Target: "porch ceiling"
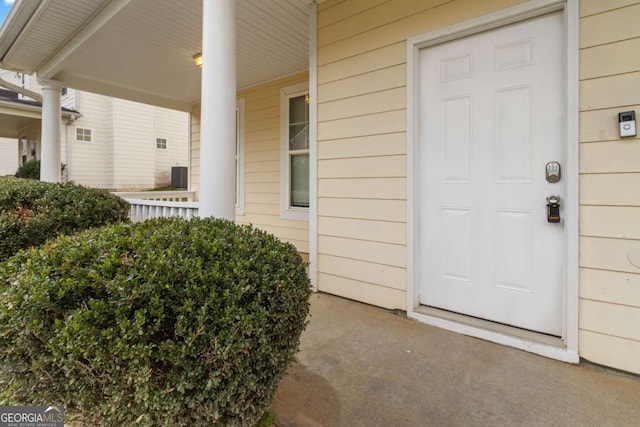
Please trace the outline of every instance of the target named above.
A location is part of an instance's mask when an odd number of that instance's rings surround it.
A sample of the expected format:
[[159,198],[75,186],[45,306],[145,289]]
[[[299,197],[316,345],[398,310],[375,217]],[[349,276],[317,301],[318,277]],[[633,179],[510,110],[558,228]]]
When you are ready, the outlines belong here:
[[[19,138],[21,131],[26,127],[40,122],[42,117],[42,107],[40,103],[36,101],[18,99],[18,94],[0,89],[0,137],[11,138]],[[78,111],[62,108],[61,112],[63,120],[68,119],[73,116],[77,118],[83,116]]]
[[[200,70],[194,66],[192,56],[201,51],[202,25],[202,0],[17,0],[7,20],[0,30],[0,67],[30,73],[36,72],[40,81],[48,80],[78,89],[188,111],[193,103],[200,99]],[[238,89],[308,69],[308,0],[237,0],[237,83]]]
[[31,112],[20,111],[0,104],[0,137],[7,138],[18,138],[20,129],[40,121],[40,114],[36,113],[32,114]]

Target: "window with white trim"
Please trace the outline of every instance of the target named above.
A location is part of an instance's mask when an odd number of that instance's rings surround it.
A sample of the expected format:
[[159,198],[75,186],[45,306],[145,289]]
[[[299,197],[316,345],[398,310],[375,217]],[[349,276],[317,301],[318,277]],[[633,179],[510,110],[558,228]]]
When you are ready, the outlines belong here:
[[75,140],[79,142],[92,142],[92,130],[88,128],[83,128],[77,127],[76,129]]
[[282,89],[281,98],[281,207],[281,216],[290,219],[308,219],[309,201],[309,106],[308,83],[301,84]]
[[156,138],[156,148],[159,149],[167,149],[167,139],[165,138]]
[[25,164],[27,162],[28,144],[28,140],[26,136],[24,136],[20,139],[21,143],[21,165]]

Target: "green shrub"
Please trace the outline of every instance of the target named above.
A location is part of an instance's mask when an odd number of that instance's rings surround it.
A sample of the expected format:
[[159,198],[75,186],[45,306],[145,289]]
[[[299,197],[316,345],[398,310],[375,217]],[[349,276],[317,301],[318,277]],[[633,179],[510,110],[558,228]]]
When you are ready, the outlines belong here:
[[55,184],[9,177],[0,177],[0,261],[14,255],[18,250],[38,245],[60,234],[71,234],[84,229],[127,220],[129,207],[125,201],[104,191],[68,184]]
[[63,403],[70,412],[79,412],[88,425],[147,425],[152,426],[253,425],[273,399],[276,387],[298,347],[300,335],[306,324],[310,291],[305,265],[295,248],[262,231],[223,220],[207,219],[174,219],[154,219],[139,224],[119,224],[59,238],[42,247],[24,251],[0,265],[0,308],[0,389],[9,390],[14,401],[25,404],[48,402]]
[[15,177],[20,178],[39,180],[40,178],[40,160],[33,159],[26,162],[18,168],[17,173],[16,171]]
[[[14,177],[38,180],[40,179],[40,175],[41,161],[34,159],[26,162],[18,168],[18,169]],[[61,174],[65,176],[66,165],[61,162]]]

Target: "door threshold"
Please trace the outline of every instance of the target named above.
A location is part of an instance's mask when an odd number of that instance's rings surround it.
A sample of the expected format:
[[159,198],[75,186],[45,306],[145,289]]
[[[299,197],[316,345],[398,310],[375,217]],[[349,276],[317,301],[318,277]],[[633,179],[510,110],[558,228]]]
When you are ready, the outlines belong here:
[[418,306],[412,311],[407,312],[407,317],[434,326],[500,344],[569,363],[579,363],[579,357],[577,352],[569,351],[561,338],[514,327],[426,306]]
[[495,322],[440,309],[427,306],[419,306],[416,310],[416,312],[431,316],[437,317],[474,327],[486,330],[500,333],[561,348],[565,347],[563,340],[559,337],[553,336]]

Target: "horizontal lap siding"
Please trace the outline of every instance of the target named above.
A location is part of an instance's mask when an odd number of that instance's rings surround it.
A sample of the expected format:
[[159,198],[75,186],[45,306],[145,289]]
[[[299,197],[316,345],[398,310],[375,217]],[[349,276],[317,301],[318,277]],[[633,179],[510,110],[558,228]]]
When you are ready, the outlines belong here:
[[197,193],[199,190],[199,179],[200,169],[199,167],[200,161],[200,106],[201,105],[197,104],[192,107],[190,121],[190,150],[189,157],[190,162],[189,173],[189,189],[196,192],[196,201],[197,199]]
[[321,3],[318,8],[318,283],[320,290],[384,307],[406,309],[406,188],[406,39],[520,3],[516,0],[499,0],[488,2],[465,0],[335,0]]
[[632,109],[640,114],[640,58],[635,54],[640,48],[640,2],[629,0],[582,0],[580,4],[580,242],[580,292],[579,343],[581,356],[591,361],[640,374],[640,244],[640,196],[637,189],[640,184],[640,138],[619,139],[616,113]]
[[305,253],[309,252],[309,234],[308,221],[289,220],[280,218],[280,96],[282,88],[308,81],[308,73],[303,73],[267,83],[241,91],[237,96],[245,101],[245,215],[236,217],[237,222],[251,224],[294,244],[298,250]]
[[[94,187],[110,189],[114,189],[118,187],[114,180],[114,174],[117,174],[114,165],[114,129],[113,124],[115,99],[87,92],[76,92],[76,107],[83,115],[69,127],[71,146],[71,163],[69,173],[69,179],[79,184]],[[75,141],[75,128],[88,128],[92,130],[92,142],[81,142]]]
[[[238,92],[237,97],[245,99],[245,134],[244,215],[235,217],[238,223],[253,225],[295,245],[298,250],[305,253],[309,253],[309,234],[308,221],[287,220],[280,217],[280,94],[282,88],[308,81],[308,73],[303,73],[270,82]],[[200,109],[199,105],[192,108],[191,145],[191,190],[199,191],[200,150]]]
[[155,184],[155,164],[154,107],[149,105],[117,99],[113,99],[113,120],[114,168],[114,175],[115,188],[122,189],[153,189]]
[[167,149],[155,149],[156,158],[155,165],[155,187],[160,188],[170,186],[172,167],[177,166],[188,166],[188,160],[189,122],[188,113],[158,107],[154,107],[154,132],[151,144],[155,146],[156,142],[155,138],[167,138]]
[[0,176],[9,175],[14,175],[19,165],[19,143],[17,139],[13,138],[0,138]]

